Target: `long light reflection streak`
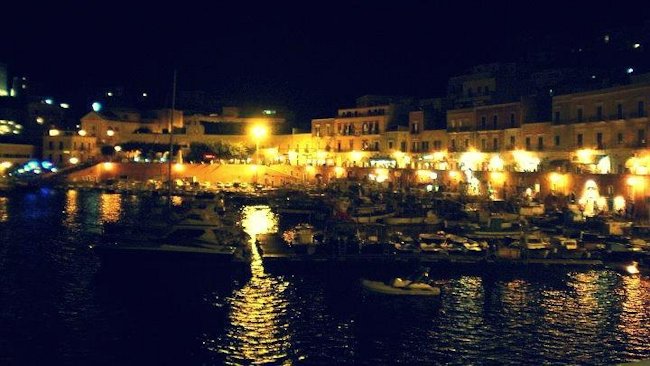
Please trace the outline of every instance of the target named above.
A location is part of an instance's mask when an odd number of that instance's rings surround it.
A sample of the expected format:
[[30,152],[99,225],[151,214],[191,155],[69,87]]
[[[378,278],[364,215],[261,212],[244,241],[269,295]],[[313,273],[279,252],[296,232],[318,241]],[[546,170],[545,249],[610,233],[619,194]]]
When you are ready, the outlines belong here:
[[246,363],[269,363],[276,364],[289,361],[289,352],[291,348],[290,335],[288,331],[287,311],[288,303],[285,293],[288,287],[289,283],[265,273],[262,258],[255,244],[255,239],[258,234],[275,233],[278,229],[278,219],[268,206],[247,206],[242,209],[242,225],[244,229],[251,237],[251,268],[252,276],[248,283],[229,299],[231,310],[229,315],[230,325],[226,332],[226,342],[219,351],[226,354],[226,362],[235,364]]
[[9,218],[8,211],[8,198],[6,197],[0,197],[0,222],[7,222]]
[[121,195],[117,194],[112,194],[102,193],[100,199],[100,218],[102,222],[117,222],[120,218],[122,206],[122,199]]

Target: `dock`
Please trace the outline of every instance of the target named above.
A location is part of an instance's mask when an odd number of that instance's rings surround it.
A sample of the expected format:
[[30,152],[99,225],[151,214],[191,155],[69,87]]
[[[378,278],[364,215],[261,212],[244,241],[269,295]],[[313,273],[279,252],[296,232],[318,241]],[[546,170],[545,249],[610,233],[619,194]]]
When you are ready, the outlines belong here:
[[605,264],[601,259],[580,258],[520,258],[514,259],[498,258],[492,255],[480,253],[463,255],[458,255],[442,253],[424,253],[420,252],[406,253],[367,253],[351,254],[329,253],[297,254],[276,234],[258,235],[258,240],[264,262],[269,263],[333,263],[354,265],[381,264],[447,264],[470,265],[493,265],[501,266],[515,265],[570,266],[597,267]]

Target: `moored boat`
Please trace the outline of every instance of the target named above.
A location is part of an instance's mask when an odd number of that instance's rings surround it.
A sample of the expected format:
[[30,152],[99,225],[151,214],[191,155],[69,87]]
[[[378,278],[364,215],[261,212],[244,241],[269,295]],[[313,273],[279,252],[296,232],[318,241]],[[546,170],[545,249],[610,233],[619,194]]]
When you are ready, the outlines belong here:
[[375,281],[364,279],[361,282],[363,287],[368,290],[377,293],[389,295],[416,296],[436,296],[440,295],[441,291],[439,287],[432,286],[426,283],[417,281],[404,280],[400,278],[396,278],[388,284],[380,281]]

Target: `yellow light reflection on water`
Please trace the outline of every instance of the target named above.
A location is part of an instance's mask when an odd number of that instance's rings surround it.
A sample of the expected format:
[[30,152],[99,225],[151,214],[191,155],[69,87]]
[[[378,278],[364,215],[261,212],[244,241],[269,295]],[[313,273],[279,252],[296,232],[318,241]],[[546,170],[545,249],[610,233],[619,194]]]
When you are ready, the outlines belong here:
[[278,219],[268,206],[247,206],[242,209],[242,227],[251,237],[251,267],[252,277],[244,287],[236,291],[229,300],[231,310],[229,316],[230,324],[226,331],[226,343],[218,351],[226,354],[226,362],[237,364],[257,364],[262,363],[277,364],[289,362],[288,357],[291,346],[287,315],[288,302],[285,294],[290,284],[280,278],[265,273],[262,258],[254,242],[258,234],[276,233],[278,229]]
[[0,197],[0,222],[7,222],[9,218],[8,211],[8,198],[6,197]]
[[122,199],[121,195],[117,194],[113,194],[103,193],[100,198],[100,218],[102,222],[117,222],[120,218],[122,207]]
[[66,212],[65,224],[69,225],[74,223],[77,217],[78,211],[78,203],[77,205],[78,192],[75,190],[68,190],[66,194],[65,214]]
[[650,335],[650,330],[647,326],[648,313],[647,310],[650,305],[650,281],[646,278],[639,276],[622,276],[624,295],[623,300],[621,305],[622,309],[619,321],[618,328],[628,337],[625,341],[629,349],[647,351],[648,349],[647,340]]

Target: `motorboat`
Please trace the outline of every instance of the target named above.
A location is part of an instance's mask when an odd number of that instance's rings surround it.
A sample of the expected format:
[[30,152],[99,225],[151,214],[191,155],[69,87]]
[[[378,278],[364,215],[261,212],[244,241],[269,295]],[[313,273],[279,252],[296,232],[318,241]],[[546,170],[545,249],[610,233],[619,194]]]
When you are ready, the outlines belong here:
[[393,279],[388,282],[374,281],[366,279],[362,279],[361,283],[364,288],[372,292],[390,295],[423,296],[436,296],[440,295],[441,291],[439,287],[433,286],[425,279],[428,278],[428,269],[423,272],[419,272],[419,275],[411,279],[403,279],[399,277]]
[[424,252],[439,252],[443,251],[446,247],[447,241],[447,237],[444,232],[439,232],[435,233],[422,233],[418,235],[418,240],[420,249]]
[[237,237],[229,230],[215,227],[183,226],[175,226],[167,235],[156,241],[105,244],[101,245],[92,245],[91,247],[102,259],[104,263],[123,262],[141,263],[163,261],[176,262],[184,260],[199,260],[217,263],[230,262],[244,258],[243,246],[244,236]]
[[428,211],[426,215],[412,215],[404,214],[396,215],[384,218],[383,221],[386,225],[410,225],[425,224],[434,225],[439,224],[442,222],[432,211]]
[[363,287],[368,290],[374,292],[389,295],[434,296],[439,296],[441,292],[439,287],[435,287],[425,283],[413,282],[397,278],[389,284],[379,281],[374,281],[363,279],[362,282]]
[[420,251],[420,248],[412,237],[404,234],[401,232],[394,232],[389,235],[389,245],[393,247],[397,252],[416,252]]
[[104,262],[127,262],[140,263],[163,260],[176,261],[183,259],[206,260],[210,263],[217,262],[228,262],[246,259],[246,244],[250,241],[250,237],[239,227],[218,216],[213,205],[199,205],[191,210],[184,216],[172,224],[161,222],[156,227],[160,234],[156,235],[150,230],[143,236],[130,236],[128,231],[105,236],[103,243],[96,245],[91,245],[91,249],[98,253]]
[[323,235],[320,231],[316,231],[312,225],[305,223],[301,223],[286,231],[282,235],[283,239],[287,245],[294,249],[295,253],[306,254],[314,254],[317,248],[323,242]]

